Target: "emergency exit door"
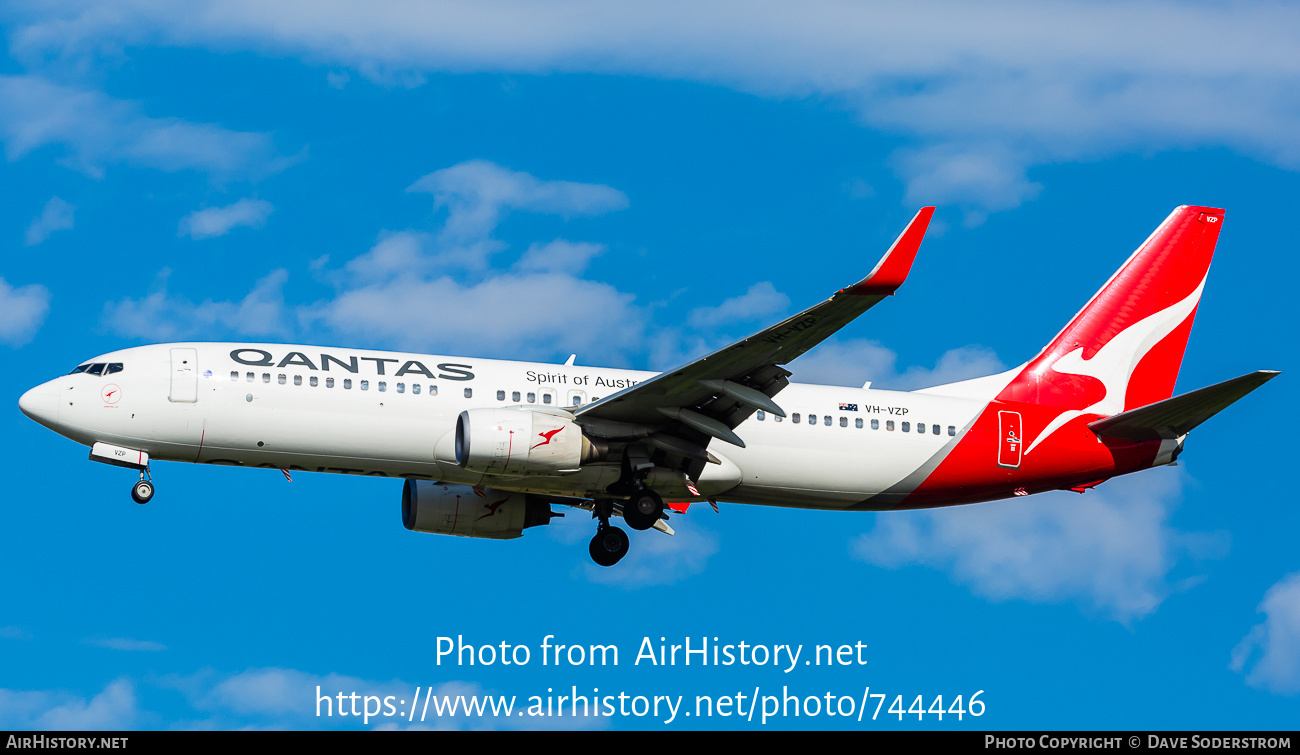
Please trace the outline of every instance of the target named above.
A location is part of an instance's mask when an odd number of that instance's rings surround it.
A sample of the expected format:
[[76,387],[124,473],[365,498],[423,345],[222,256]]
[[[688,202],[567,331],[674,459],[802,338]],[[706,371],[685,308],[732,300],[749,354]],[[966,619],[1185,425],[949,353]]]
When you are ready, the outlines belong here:
[[197,402],[197,350],[193,348],[174,348],[170,350],[171,364],[171,378],[169,399],[173,402]]
[[1018,468],[1023,450],[1023,429],[1021,413],[1012,411],[999,411],[999,431],[998,466],[1013,469]]

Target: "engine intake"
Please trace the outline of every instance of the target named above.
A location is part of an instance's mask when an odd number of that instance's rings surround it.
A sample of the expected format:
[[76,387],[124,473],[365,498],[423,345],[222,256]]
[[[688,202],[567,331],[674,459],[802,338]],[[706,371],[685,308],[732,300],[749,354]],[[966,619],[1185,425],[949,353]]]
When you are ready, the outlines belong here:
[[528,494],[490,489],[485,489],[480,493],[468,486],[407,479],[402,492],[402,519],[407,530],[419,532],[494,539],[511,539],[520,537],[524,529],[549,524],[551,517],[563,515],[553,513],[548,503]]

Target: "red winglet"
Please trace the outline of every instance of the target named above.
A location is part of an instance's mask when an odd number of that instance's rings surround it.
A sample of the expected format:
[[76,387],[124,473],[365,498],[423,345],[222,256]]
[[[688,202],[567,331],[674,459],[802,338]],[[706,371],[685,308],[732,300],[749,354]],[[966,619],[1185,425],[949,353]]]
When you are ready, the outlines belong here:
[[917,214],[867,277],[852,286],[843,289],[840,293],[859,295],[891,295],[900,287],[907,277],[936,207],[923,207]]

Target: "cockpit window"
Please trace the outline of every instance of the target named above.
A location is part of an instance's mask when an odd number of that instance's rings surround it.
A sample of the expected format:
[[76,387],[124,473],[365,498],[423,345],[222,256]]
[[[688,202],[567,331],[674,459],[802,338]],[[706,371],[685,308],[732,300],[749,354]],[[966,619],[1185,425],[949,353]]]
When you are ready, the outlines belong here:
[[69,373],[69,375],[81,373],[89,374],[98,376],[105,375],[110,375],[124,371],[124,363],[87,363],[77,367]]

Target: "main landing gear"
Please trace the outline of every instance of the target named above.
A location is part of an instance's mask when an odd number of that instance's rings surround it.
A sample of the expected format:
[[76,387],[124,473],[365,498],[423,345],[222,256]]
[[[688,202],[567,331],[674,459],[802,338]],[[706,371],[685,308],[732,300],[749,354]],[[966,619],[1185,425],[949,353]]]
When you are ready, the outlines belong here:
[[[610,524],[610,518],[613,514],[613,502],[609,500],[597,500],[593,515],[599,519],[598,529],[589,546],[589,552],[594,562],[602,566],[613,566],[629,552],[630,543],[627,534],[620,528]],[[640,488],[622,506],[622,515],[628,526],[639,531],[651,529],[663,516],[664,504],[661,496],[647,488]]]
[[621,529],[610,524],[610,518],[613,514],[613,502],[606,499],[596,500],[593,514],[599,521],[597,532],[590,542],[589,553],[594,562],[602,566],[613,566],[627,554],[630,544],[627,534]]
[[138,504],[146,504],[151,500],[154,494],[154,487],[152,483],[148,468],[141,469],[139,481],[136,482],[132,489],[131,495],[134,501]]

